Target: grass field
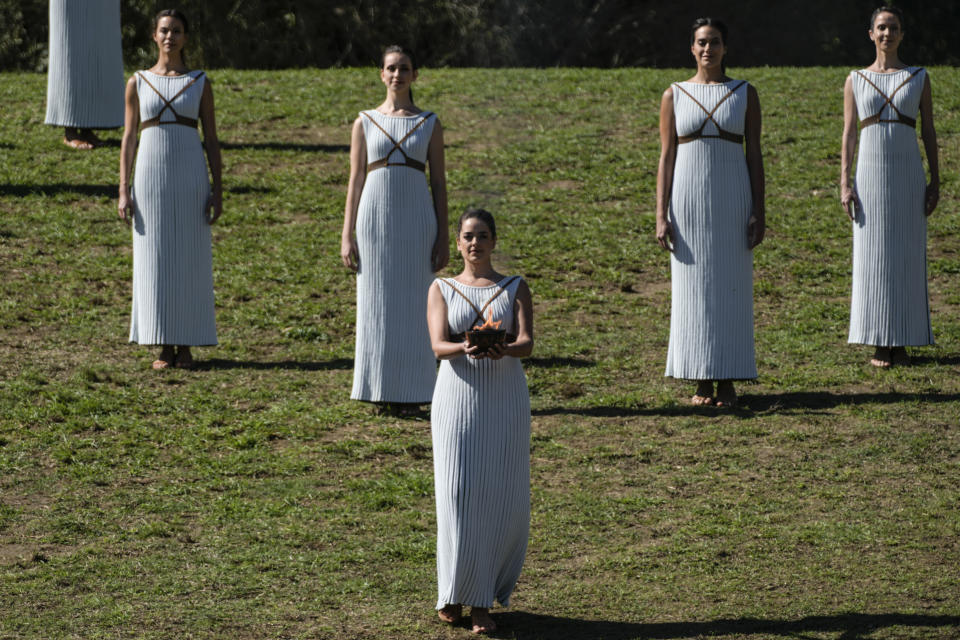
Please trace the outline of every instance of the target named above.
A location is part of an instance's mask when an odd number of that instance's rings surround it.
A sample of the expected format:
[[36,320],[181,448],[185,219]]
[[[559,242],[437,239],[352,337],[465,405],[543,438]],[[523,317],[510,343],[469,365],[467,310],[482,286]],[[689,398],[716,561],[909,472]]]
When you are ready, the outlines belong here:
[[[662,377],[669,323],[669,260],[653,241],[658,102],[664,88],[688,70],[424,70],[415,90],[418,103],[439,112],[447,134],[451,212],[476,203],[498,215],[500,268],[527,276],[536,301],[537,347],[525,365],[532,397],[532,524],[528,558],[510,610],[499,613],[500,638],[543,639],[724,638],[878,639],[960,638],[960,205],[960,70],[931,68],[941,156],[943,197],[929,229],[929,285],[937,347],[916,349],[914,366],[881,372],[866,365],[870,349],[847,344],[851,232],[838,203],[841,88],[847,69],[733,69],[757,87],[763,106],[769,233],[755,254],[755,315],[759,381],[741,386],[742,406],[733,412],[690,408],[691,385]],[[131,264],[130,234],[114,210],[120,132],[107,132],[108,146],[85,154],[66,150],[56,129],[43,126],[45,77],[0,73],[0,558],[0,638],[466,638],[469,632],[436,622],[432,468],[428,420],[379,417],[348,399],[353,354],[354,282],[338,258],[350,124],[358,110],[378,104],[383,91],[373,70],[248,72],[212,71],[226,168],[224,217],[215,229],[214,261],[221,346],[197,350],[198,370],[152,372],[153,349],[127,344]]]

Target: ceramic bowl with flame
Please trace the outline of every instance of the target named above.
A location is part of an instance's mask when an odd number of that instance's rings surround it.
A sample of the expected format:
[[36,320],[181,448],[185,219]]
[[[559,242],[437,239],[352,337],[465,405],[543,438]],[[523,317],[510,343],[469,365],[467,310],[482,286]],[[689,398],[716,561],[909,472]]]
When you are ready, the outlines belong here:
[[494,344],[503,344],[505,341],[506,331],[502,329],[473,329],[466,332],[467,341],[469,346],[478,346],[480,352],[487,352]]

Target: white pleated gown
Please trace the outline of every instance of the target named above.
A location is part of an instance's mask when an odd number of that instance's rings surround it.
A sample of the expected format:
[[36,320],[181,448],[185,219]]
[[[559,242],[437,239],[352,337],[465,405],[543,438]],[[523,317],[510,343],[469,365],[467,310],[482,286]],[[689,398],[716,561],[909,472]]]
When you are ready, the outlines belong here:
[[[903,123],[881,121],[861,129],[857,158],[855,188],[862,207],[857,209],[853,226],[853,276],[849,342],[878,346],[905,346],[934,344],[930,320],[926,260],[927,224],[924,208],[926,180],[915,129]],[[852,73],[853,91],[860,120],[870,117],[882,110],[881,120],[897,120],[897,113],[889,105],[885,106],[885,98],[859,74]],[[926,72],[921,70],[893,96],[893,105],[906,116],[916,120]],[[917,68],[912,67],[890,74],[860,71],[887,95],[892,94]]]
[[[371,402],[428,403],[431,397],[436,378],[436,360],[431,348],[426,319],[427,294],[433,278],[431,255],[437,232],[436,214],[425,174],[422,170],[400,164],[392,164],[369,172],[366,176],[358,208],[356,231],[359,260],[357,279],[357,321],[354,374],[351,398]],[[430,111],[407,117],[392,117],[370,110],[360,115],[366,138],[367,164],[388,157],[391,163],[404,163],[404,157],[382,130],[371,122],[371,118],[396,141],[400,141],[415,127],[419,126],[401,145],[403,153],[424,165],[436,117]]]
[[[169,100],[202,72],[195,71],[179,76],[161,76],[144,70],[137,78],[141,123],[160,114],[162,124],[141,130],[136,160],[133,187],[135,209],[133,225],[133,290],[130,341],[147,345],[213,345],[217,343],[212,267],[211,230],[205,219],[204,207],[211,191],[204,152],[197,129],[172,122],[176,118],[144,78]],[[197,119],[206,76],[202,77],[171,103],[177,115]]]
[[123,127],[124,111],[124,81],[120,21],[120,0],[51,0],[49,4],[49,54],[47,100],[45,124],[58,126],[102,129]]
[[[527,384],[520,360],[507,356],[498,361],[460,357],[441,362],[431,411],[438,535],[437,541],[438,609],[453,603],[490,608],[495,600],[507,606],[524,561],[528,541],[530,510],[529,448],[531,415]],[[465,332],[475,324],[476,312],[444,283],[438,283],[447,305],[450,334]],[[513,309],[519,278],[490,305],[494,320],[503,320],[507,333],[516,333]],[[480,309],[499,288],[495,287],[472,287],[448,279]]]
[[[674,250],[671,255],[672,295],[670,333],[665,376],[696,380],[750,379],[757,377],[754,347],[752,277],[752,253],[748,244],[747,227],[752,208],[752,195],[743,146],[725,139],[707,137],[678,145],[669,212],[674,232]],[[718,135],[717,124],[729,133],[744,134],[748,84],[744,84],[721,104],[703,130],[704,135]],[[673,94],[677,133],[680,137],[693,134],[707,120],[707,113],[675,85]],[[740,82],[729,81],[721,84],[678,83],[709,111]]]

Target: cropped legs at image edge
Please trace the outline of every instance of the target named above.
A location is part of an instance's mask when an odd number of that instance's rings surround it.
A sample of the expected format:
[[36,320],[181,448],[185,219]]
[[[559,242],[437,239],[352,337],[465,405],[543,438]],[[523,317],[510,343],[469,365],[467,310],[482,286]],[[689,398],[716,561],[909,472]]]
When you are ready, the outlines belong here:
[[50,36],[49,62],[45,124],[57,126],[101,129],[122,127],[124,123],[124,81],[120,21],[120,0],[49,0]]

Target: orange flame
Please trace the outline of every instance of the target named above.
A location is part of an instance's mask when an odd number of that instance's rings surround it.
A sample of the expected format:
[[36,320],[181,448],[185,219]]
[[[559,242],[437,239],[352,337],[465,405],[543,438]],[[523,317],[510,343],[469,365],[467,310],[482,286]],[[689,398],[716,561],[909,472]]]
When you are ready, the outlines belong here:
[[492,320],[493,310],[491,309],[488,313],[486,321],[481,325],[475,325],[472,330],[499,330],[502,324],[502,320],[494,321]]

